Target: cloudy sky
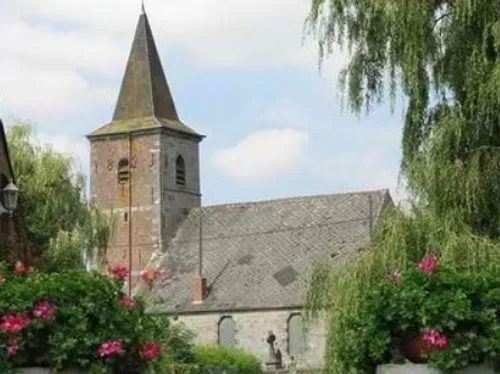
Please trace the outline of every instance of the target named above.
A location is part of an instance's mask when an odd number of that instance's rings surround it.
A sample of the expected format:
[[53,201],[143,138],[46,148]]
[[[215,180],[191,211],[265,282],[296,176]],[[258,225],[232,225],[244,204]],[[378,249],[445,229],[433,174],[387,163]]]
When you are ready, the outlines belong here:
[[[146,0],[146,7],[164,67],[180,116],[187,125],[208,136],[201,146],[202,187],[205,204],[269,199],[299,195],[309,195],[377,188],[391,188],[393,195],[400,195],[397,189],[402,113],[399,108],[392,114],[387,106],[382,106],[368,116],[358,118],[342,109],[337,84],[337,74],[347,61],[345,53],[338,51],[325,62],[322,73],[318,71],[317,53],[313,40],[303,42],[302,28],[310,0]],[[35,124],[41,140],[78,157],[83,171],[88,172],[88,144],[84,136],[111,119],[140,10],[140,0],[0,0],[0,115],[7,124],[22,118]]]

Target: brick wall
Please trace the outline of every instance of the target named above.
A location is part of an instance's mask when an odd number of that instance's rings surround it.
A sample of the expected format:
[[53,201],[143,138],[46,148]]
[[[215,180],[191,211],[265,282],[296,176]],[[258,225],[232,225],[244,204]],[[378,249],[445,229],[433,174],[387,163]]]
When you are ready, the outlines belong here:
[[[129,227],[132,227],[132,270],[139,271],[146,265],[152,254],[159,246],[159,225],[160,209],[158,172],[160,168],[156,159],[160,149],[160,135],[147,135],[132,137],[131,153],[129,158],[129,140],[127,136],[117,136],[91,141],[91,195],[100,210],[111,215],[114,223],[113,234],[109,244],[107,259],[110,266],[121,264],[128,266],[129,240]],[[130,167],[128,182],[118,183],[118,167],[121,159],[128,159]],[[129,213],[129,196],[131,204],[131,208]]]
[[[164,247],[176,232],[180,224],[191,207],[200,206],[199,156],[197,139],[179,134],[165,131],[141,135],[133,134],[131,144],[131,155],[129,158],[129,134],[110,136],[91,140],[91,195],[99,210],[112,215],[114,225],[113,234],[108,247],[107,260],[109,266],[120,264],[129,266],[129,229],[131,225],[132,243],[132,272],[136,276],[145,268],[154,252],[162,252]],[[175,161],[180,154],[184,158],[186,169],[186,185],[182,187],[177,186],[175,180]],[[130,176],[126,183],[118,183],[118,171],[120,159],[130,159]],[[129,212],[129,188],[131,192],[131,212]]]
[[[289,310],[287,311],[266,311],[242,312],[227,314],[212,313],[208,314],[186,315],[179,316],[178,321],[196,334],[196,343],[204,345],[218,345],[218,325],[221,318],[231,316],[235,323],[236,336],[236,346],[258,357],[264,365],[269,356],[269,347],[266,340],[271,329],[277,338],[275,346],[282,351],[283,362],[286,366],[290,366],[290,358],[288,354],[288,321],[291,316],[299,312],[298,310]],[[319,322],[306,327],[307,331],[305,349],[303,355],[295,359],[298,368],[308,368],[313,369],[323,367],[323,360],[325,349],[325,323]]]
[[0,218],[0,261],[6,261],[12,263],[19,260],[33,266],[39,265],[41,260],[42,260],[40,251],[29,244],[24,238],[22,223],[17,217],[11,217],[7,214],[3,214]]

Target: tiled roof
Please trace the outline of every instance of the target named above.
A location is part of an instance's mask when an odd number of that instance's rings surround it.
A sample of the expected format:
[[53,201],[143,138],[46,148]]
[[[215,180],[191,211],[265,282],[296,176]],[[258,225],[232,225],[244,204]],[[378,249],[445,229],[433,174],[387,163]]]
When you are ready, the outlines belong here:
[[193,275],[198,273],[200,254],[200,208],[191,211],[175,237],[157,261],[166,271],[166,278],[156,284],[150,295],[153,305],[151,312],[182,312],[243,310],[259,308],[283,308],[303,305],[304,285],[311,265],[316,262],[331,262],[336,268],[354,257],[358,251],[369,244],[371,228],[382,207],[392,201],[387,190],[294,198],[260,202],[201,207],[202,221],[202,230],[203,276],[207,278],[210,293],[201,305],[192,304],[191,282]]

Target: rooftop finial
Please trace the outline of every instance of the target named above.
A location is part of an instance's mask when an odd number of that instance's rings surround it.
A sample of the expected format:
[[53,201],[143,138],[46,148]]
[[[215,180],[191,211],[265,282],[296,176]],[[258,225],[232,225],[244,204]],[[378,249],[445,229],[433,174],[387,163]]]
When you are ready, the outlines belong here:
[[147,13],[145,11],[145,0],[141,0],[141,9],[143,14]]

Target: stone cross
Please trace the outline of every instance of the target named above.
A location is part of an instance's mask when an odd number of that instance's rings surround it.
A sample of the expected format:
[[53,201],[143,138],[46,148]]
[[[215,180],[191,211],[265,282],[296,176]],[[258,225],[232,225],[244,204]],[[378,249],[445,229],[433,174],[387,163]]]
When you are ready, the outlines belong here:
[[267,340],[266,340],[269,345],[269,357],[267,361],[266,362],[266,367],[269,369],[278,369],[282,368],[282,357],[281,352],[280,350],[275,348],[274,344],[276,340],[276,337],[272,331],[269,331]]

